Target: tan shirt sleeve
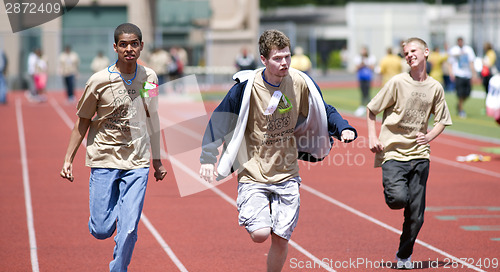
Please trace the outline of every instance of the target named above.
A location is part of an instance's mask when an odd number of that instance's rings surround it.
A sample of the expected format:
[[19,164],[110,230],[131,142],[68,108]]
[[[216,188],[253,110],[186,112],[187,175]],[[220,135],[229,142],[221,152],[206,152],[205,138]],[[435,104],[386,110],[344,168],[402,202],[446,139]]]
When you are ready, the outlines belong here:
[[97,110],[97,107],[98,97],[94,89],[91,84],[87,83],[83,94],[79,101],[77,108],[77,116],[84,118],[91,119],[95,114]]
[[383,111],[387,108],[395,104],[396,102],[396,89],[395,82],[394,78],[389,80],[377,94],[372,100],[368,103],[367,108],[376,115]]
[[432,113],[435,115],[434,120],[434,125],[438,123],[440,123],[446,126],[452,125],[452,121],[451,116],[445,99],[444,92],[444,91],[441,87],[436,93],[436,94],[433,106]]

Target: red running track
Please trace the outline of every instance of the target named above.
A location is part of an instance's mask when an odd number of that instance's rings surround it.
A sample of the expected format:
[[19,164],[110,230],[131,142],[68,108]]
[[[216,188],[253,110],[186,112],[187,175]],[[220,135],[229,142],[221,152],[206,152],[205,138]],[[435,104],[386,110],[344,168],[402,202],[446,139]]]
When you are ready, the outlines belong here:
[[[87,231],[89,169],[84,166],[85,148],[81,147],[74,163],[75,182],[69,183],[58,176],[75,117],[75,105],[67,105],[62,93],[50,93],[48,103],[30,104],[21,93],[10,93],[8,105],[0,107],[2,117],[0,155],[2,186],[0,193],[0,210],[4,221],[0,225],[0,271],[106,271],[111,258],[114,244],[112,239],[101,241],[94,239]],[[343,114],[357,128],[360,137],[356,142],[346,145],[337,143],[325,162],[317,164],[301,163],[301,210],[299,223],[293,235],[284,271],[379,271],[381,266],[393,265],[402,223],[402,211],[391,211],[384,203],[381,182],[381,170],[373,168],[373,156],[367,147],[365,120]],[[181,197],[175,179],[195,179],[198,166],[195,159],[179,163],[189,164],[184,173],[178,175],[181,164],[171,165],[169,159],[163,159],[169,171],[166,181],[156,183],[151,176],[144,208],[144,216],[139,228],[139,237],[129,271],[265,271],[265,261],[269,243],[253,244],[244,229],[237,224],[237,210],[232,204],[236,197],[236,182],[234,178],[210,190]],[[432,143],[431,173],[428,184],[426,221],[419,235],[413,258],[422,269],[430,271],[500,271],[499,266],[493,267],[500,257],[500,172],[499,168],[500,156],[492,154],[492,161],[479,163],[457,163],[455,157],[480,152],[479,148],[496,145],[490,142],[443,134]],[[202,104],[181,100],[171,103],[162,100],[160,112],[164,128],[195,116]],[[196,138],[200,129],[186,124],[187,132]],[[206,108],[210,111],[215,105],[207,103]]]

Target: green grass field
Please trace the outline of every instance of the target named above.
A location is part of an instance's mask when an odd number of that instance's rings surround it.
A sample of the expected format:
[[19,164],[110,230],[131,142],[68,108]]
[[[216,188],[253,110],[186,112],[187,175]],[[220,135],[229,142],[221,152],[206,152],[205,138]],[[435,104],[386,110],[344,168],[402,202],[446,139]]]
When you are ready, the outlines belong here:
[[[446,100],[452,116],[453,124],[445,130],[477,135],[500,140],[500,125],[497,124],[494,119],[485,114],[485,104],[483,98],[469,98],[466,102],[464,108],[467,114],[467,118],[463,119],[458,117],[456,107],[457,103],[457,99],[454,92],[446,92]],[[352,113],[356,110],[360,103],[360,92],[358,88],[340,88],[338,89],[324,89],[322,90],[325,101],[334,106],[340,111]],[[224,96],[226,92],[211,92],[203,94],[203,100],[221,100]],[[371,97],[375,96],[380,88],[372,88],[371,93]],[[482,90],[482,86],[477,85],[473,89]]]

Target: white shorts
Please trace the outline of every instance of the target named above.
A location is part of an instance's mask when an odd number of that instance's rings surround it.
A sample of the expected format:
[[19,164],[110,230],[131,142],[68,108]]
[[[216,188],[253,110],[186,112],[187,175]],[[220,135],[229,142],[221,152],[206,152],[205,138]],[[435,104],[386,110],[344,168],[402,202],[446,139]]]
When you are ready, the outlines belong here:
[[238,188],[237,206],[239,213],[239,224],[245,227],[248,232],[251,233],[259,229],[268,227],[272,229],[273,233],[287,240],[289,240],[294,229],[298,222],[300,203],[300,197],[299,188],[301,180],[298,176],[281,183],[273,184],[239,183]]

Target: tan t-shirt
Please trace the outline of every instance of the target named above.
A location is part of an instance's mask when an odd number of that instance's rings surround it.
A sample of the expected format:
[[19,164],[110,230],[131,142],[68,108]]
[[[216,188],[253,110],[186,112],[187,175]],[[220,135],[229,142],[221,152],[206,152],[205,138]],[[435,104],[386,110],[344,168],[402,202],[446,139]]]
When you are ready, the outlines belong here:
[[78,55],[74,52],[72,51],[68,53],[63,51],[60,55],[59,59],[59,63],[60,67],[59,66],[60,71],[63,76],[67,76],[74,75],[78,73],[78,69],[79,63],[80,61]]
[[[278,183],[299,175],[299,169],[297,160],[298,154],[294,131],[299,115],[306,117],[309,111],[308,98],[309,91],[305,81],[297,72],[290,71],[290,74],[284,78],[279,87],[274,87],[264,82],[262,76],[262,72],[257,73],[254,82],[250,99],[249,113],[247,125],[245,133],[245,142],[241,145],[246,147],[247,161],[243,163],[243,169],[239,174],[239,182],[248,183],[254,182],[261,183]],[[278,90],[282,92],[288,99],[293,108],[286,112],[280,112],[277,108],[272,115],[264,115],[265,110],[268,108],[271,97]],[[282,109],[287,108],[282,98],[277,107]]]
[[[118,73],[111,73],[106,69],[92,75],[86,84],[85,90],[77,106],[77,116],[84,118],[93,119],[90,125],[87,142],[87,148],[86,165],[90,167],[123,169],[127,170],[148,167],[150,163],[150,141],[147,129],[147,122],[151,120],[146,117],[146,106],[150,114],[156,114],[158,102],[156,98],[141,98],[140,93],[145,81],[157,83],[157,77],[153,70],[139,65],[137,69],[137,75],[130,85],[126,85]],[[126,80],[132,79],[135,74],[120,74]],[[115,65],[111,65],[110,71],[117,72]]]
[[428,123],[431,114],[434,114],[434,124],[441,123],[447,126],[452,124],[451,117],[445,100],[444,91],[441,84],[430,76],[424,82],[414,81],[408,73],[402,73],[393,77],[379,92],[370,102],[367,106],[375,115],[383,111],[383,120],[379,137],[380,141],[384,146],[384,150],[376,154],[375,161],[375,167],[379,167],[384,162],[388,160],[408,161],[415,159],[429,159],[430,155],[430,145],[418,145],[416,141],[416,136],[418,132],[427,133]]

